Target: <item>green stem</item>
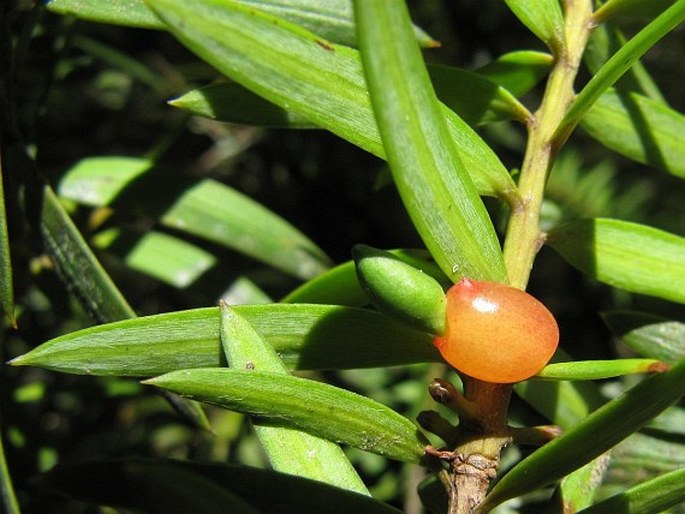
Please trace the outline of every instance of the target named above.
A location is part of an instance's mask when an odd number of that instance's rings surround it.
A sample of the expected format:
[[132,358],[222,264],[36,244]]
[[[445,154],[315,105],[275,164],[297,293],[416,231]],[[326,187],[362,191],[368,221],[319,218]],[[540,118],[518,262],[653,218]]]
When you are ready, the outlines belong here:
[[[547,178],[557,153],[564,141],[555,138],[555,133],[574,98],[573,86],[584,50],[592,28],[592,0],[565,0],[565,18],[564,39],[552,69],[540,107],[528,125],[529,137],[518,186],[520,200],[512,209],[504,247],[504,258],[511,285],[522,289],[526,288],[534,259],[544,240],[544,235],[539,226],[539,219]],[[484,499],[490,482],[496,473],[502,448],[511,442],[512,433],[507,424],[507,411],[512,389],[511,385],[493,384],[471,379],[466,379],[465,400],[477,406],[477,418],[459,426],[459,441],[453,453],[449,509],[449,514],[472,514]]]
[[535,114],[528,126],[529,137],[518,186],[521,200],[512,210],[504,246],[504,257],[511,285],[525,290],[534,259],[544,240],[544,236],[539,227],[539,218],[547,177],[562,142],[554,138],[555,131],[564,117],[574,97],[573,86],[584,50],[592,27],[592,6],[589,0],[566,0],[565,42],[551,72],[540,108]]

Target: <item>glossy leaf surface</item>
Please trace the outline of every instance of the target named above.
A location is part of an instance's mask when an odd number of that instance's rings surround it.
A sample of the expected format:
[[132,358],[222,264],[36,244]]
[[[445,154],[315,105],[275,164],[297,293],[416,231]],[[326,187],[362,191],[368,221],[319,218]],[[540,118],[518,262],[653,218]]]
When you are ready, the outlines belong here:
[[355,447],[393,459],[416,463],[422,458],[427,441],[419,436],[416,426],[406,418],[377,402],[351,392],[323,383],[302,378],[252,370],[237,370],[225,368],[206,368],[202,369],[176,371],[144,382],[187,397],[258,417],[261,421],[280,426],[296,428],[326,439]]
[[86,309],[97,321],[104,322],[132,318],[135,314],[109,276],[98,261],[52,190],[49,186],[45,186],[40,201],[40,231],[47,250],[57,265],[64,280],[75,291]]
[[550,234],[548,242],[565,259],[574,266],[595,279],[613,286],[633,292],[654,296],[682,303],[685,302],[685,238],[643,225],[611,219],[598,218],[593,220],[573,221],[555,228]]
[[611,360],[579,361],[556,363],[549,364],[534,377],[546,380],[597,380],[638,373],[649,373],[665,371],[669,367],[664,363],[655,359],[615,359]]
[[[352,13],[351,0],[328,0],[324,1],[312,0],[237,0],[249,7],[261,10],[307,28],[334,42],[354,46],[355,42],[355,30]],[[166,29],[164,25],[146,4],[144,0],[118,0],[114,2],[103,2],[99,0],[46,0],[46,7],[55,13],[64,14],[87,20],[103,23],[135,27],[157,29]],[[419,28],[415,27],[415,34],[419,43],[424,46],[430,47],[439,44]]]
[[565,140],[568,135],[604,92],[616,82],[637,60],[663,37],[685,19],[685,0],[679,0],[661,14],[621,47],[597,72],[579,93],[555,133],[561,140]]
[[496,484],[484,502],[491,508],[506,500],[552,483],[589,462],[611,448],[637,430],[680,398],[685,392],[685,360],[681,360],[670,371],[652,376],[595,411],[575,427],[536,451],[513,468]]
[[[354,307],[361,307],[368,304],[369,300],[360,287],[355,268],[354,261],[349,261],[333,268],[301,285],[281,300],[285,303],[309,303],[342,305]],[[397,249],[387,251],[409,265],[421,271],[439,282],[445,289],[452,285],[450,281],[431,258],[427,251],[415,249]]]
[[636,353],[672,364],[685,357],[685,323],[663,319],[652,315],[648,315],[636,312],[619,312],[603,313],[602,317],[609,329]]
[[518,17],[520,21],[550,48],[557,51],[560,47],[563,35],[563,27],[564,23],[563,16],[559,2],[555,0],[544,0],[533,3],[526,0],[504,0],[514,14]]
[[128,267],[139,272],[144,273],[163,282],[180,289],[185,288],[192,284],[216,264],[217,260],[214,255],[191,243],[174,236],[158,231],[149,231],[139,237],[116,229],[110,229],[97,234],[94,239],[95,246],[116,253],[123,252],[122,258]]
[[162,224],[228,247],[303,279],[311,278],[328,268],[330,261],[320,248],[287,221],[242,193],[219,182],[209,179],[198,181],[176,176],[165,188],[159,188],[159,181],[162,176],[166,177],[170,171],[153,168],[153,163],[144,159],[114,157],[85,159],[69,170],[60,183],[60,194],[75,201],[94,206],[111,205],[122,210],[135,210],[160,219]]
[[[252,424],[273,469],[282,472],[316,480],[354,492],[369,495],[369,492],[340,447],[334,443],[292,428],[265,425],[258,417],[252,417]],[[275,350],[256,333],[249,323],[226,304],[220,306],[221,314],[221,328],[220,333],[222,345],[229,367],[237,369],[253,369],[288,376],[288,371]]]
[[[67,373],[124,376],[153,376],[180,369],[221,366],[225,363],[219,337],[219,308],[205,308],[145,317],[83,329],[54,339],[13,360],[12,364],[38,366]],[[277,352],[288,367],[298,369],[337,369],[387,366],[421,362],[439,362],[440,358],[428,334],[412,330],[405,325],[373,311],[338,306],[272,304],[234,307]]]
[[491,221],[460,158],[460,153],[452,141],[417,45],[412,37],[406,7],[398,2],[391,3],[375,0],[355,1],[355,10],[360,48],[374,111],[395,183],[416,229],[443,272],[455,282],[462,276],[503,282],[507,281],[500,246]]
[[504,54],[477,70],[478,74],[486,77],[498,84],[515,96],[520,97],[529,91],[548,75],[553,63],[553,57],[547,53],[529,50],[521,50]]
[[606,499],[586,509],[581,510],[578,514],[595,514],[614,513],[618,514],[639,513],[662,512],[671,507],[681,505],[685,500],[685,469],[680,469],[637,485],[619,494]]
[[[472,125],[514,119],[522,122],[527,120],[531,115],[525,107],[508,91],[493,81],[479,74],[455,67],[434,65],[427,67],[438,98],[468,123]],[[315,124],[296,112],[284,109],[267,101],[236,83],[227,82],[205,86],[188,92],[179,98],[171,101],[171,105],[192,112],[193,114],[221,121],[266,127],[306,129],[317,128]]]
[[662,169],[677,176],[685,177],[685,153],[682,143],[682,135],[685,131],[685,116],[667,106],[663,103],[635,93],[621,93],[611,89],[601,96],[581,121],[581,127],[594,138],[607,147],[638,162]]
[[[374,154],[383,157],[384,151],[373,116],[358,51],[346,47],[334,45],[300,28],[237,4],[215,0],[147,0],[167,24],[177,38],[203,59],[236,82],[283,109],[290,111]],[[462,152],[462,158],[481,194],[510,198],[515,187],[507,171],[493,152],[471,128],[447,108],[443,107],[451,135]]]
[[7,227],[2,167],[0,162],[0,311],[4,311],[11,325],[16,325],[16,321],[14,317],[14,303],[13,274],[11,264],[8,229]]

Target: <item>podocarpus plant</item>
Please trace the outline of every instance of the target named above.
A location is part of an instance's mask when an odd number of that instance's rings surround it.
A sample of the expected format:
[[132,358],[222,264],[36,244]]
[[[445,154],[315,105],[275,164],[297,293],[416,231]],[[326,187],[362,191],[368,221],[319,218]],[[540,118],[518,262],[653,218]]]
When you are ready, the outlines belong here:
[[[218,180],[183,177],[161,158],[178,132],[170,130],[151,157],[86,157],[54,181],[43,179],[18,90],[34,20],[4,6],[2,170],[6,188],[0,206],[0,300],[11,325],[31,323],[41,285],[32,286],[21,263],[19,216],[23,215],[63,280],[99,325],[68,331],[20,355],[9,348],[12,365],[38,367],[62,373],[145,378],[143,383],[160,390],[199,431],[208,424],[201,401],[248,415],[273,471],[244,466],[181,460],[135,458],[64,463],[39,478],[38,486],[96,503],[159,512],[167,508],[191,512],[396,512],[393,507],[369,496],[368,486],[338,444],[354,447],[431,471],[418,489],[426,510],[455,513],[489,512],[507,500],[521,497],[500,512],[658,512],[679,505],[685,497],[682,408],[672,406],[685,393],[684,325],[667,313],[685,301],[685,238],[630,220],[591,216],[592,194],[610,194],[598,171],[583,177],[563,166],[562,147],[573,142],[576,126],[617,154],[678,177],[685,176],[682,138],[685,117],[667,104],[639,58],[685,19],[685,1],[506,1],[511,13],[545,45],[548,52],[512,51],[475,70],[425,64],[420,49],[438,44],[411,23],[406,6],[400,0],[312,1],[154,0],[116,2],[49,1],[47,10],[91,21],[166,31],[208,65],[205,78],[228,77],[188,91],[169,103],[194,115],[242,124],[297,129],[322,128],[387,161],[392,182],[425,248],[382,250],[359,244],[352,248],[353,260],[333,267],[325,252],[282,218]],[[240,289],[249,301],[239,302],[229,295],[219,306],[138,317],[108,273],[127,274],[111,260],[122,249],[127,215],[155,221],[155,227],[124,250],[126,266],[190,291],[197,278],[217,261],[218,247],[229,247],[304,282],[275,303],[249,283]],[[634,354],[607,360],[588,360],[569,335],[578,333],[564,307],[569,291],[545,287],[549,308],[525,292],[539,251],[546,244],[593,281],[635,294],[666,300],[636,312],[608,312],[603,320]],[[292,370],[344,370],[394,366],[421,370],[419,382],[437,404],[417,415],[418,424],[380,402],[335,385],[292,374]],[[76,30],[63,43],[107,61],[166,95],[185,85],[161,84],[155,73]],[[495,152],[504,138],[494,130],[481,137],[476,129],[496,121],[519,123],[527,134],[519,171],[510,173]],[[92,207],[92,243],[111,263],[103,269],[70,214],[81,220],[77,205]],[[7,512],[20,512],[5,464],[0,470]],[[642,475],[631,474],[621,454],[642,455]],[[13,274],[21,278],[23,305],[15,319]],[[626,14],[641,24],[629,38],[620,30]],[[673,460],[643,457],[653,447],[667,448]],[[561,343],[553,364],[546,365],[559,337],[553,314],[559,314]],[[608,391],[586,381],[616,377]],[[210,425],[219,434],[227,429],[214,414]],[[541,82],[540,97],[519,99]],[[515,448],[504,467],[501,453],[507,445]],[[283,282],[262,282],[273,295]],[[521,445],[540,447],[521,458]],[[622,297],[614,304],[640,306]],[[412,365],[435,362],[427,371]]]

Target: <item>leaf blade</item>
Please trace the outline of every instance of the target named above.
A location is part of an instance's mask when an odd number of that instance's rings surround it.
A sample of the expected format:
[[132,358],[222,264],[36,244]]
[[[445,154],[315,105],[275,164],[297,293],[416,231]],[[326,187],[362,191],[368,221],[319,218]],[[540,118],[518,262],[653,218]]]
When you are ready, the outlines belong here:
[[[84,329],[56,338],[13,360],[13,365],[33,365],[67,373],[143,377],[157,375],[180,369],[223,366],[223,360],[219,332],[219,308],[204,308],[144,317]],[[279,354],[290,369],[335,369],[375,367],[422,362],[439,362],[440,358],[430,335],[409,329],[404,325],[371,310],[325,305],[268,304],[234,307]]]
[[[186,46],[226,76],[283,109],[294,112],[315,124],[380,157],[385,155],[373,116],[358,52],[348,47],[337,46],[303,30],[298,30],[270,16],[258,14],[236,3],[213,0],[192,0],[185,2],[170,0],[146,0],[168,25],[171,32]],[[443,107],[446,116],[457,119],[450,121],[451,134],[464,153],[463,158],[482,194],[510,199],[514,194],[515,186],[505,167],[479,136],[448,109]]]
[[452,141],[418,49],[413,41],[408,41],[408,15],[404,4],[370,1],[354,3],[363,64],[374,110],[395,182],[408,212],[427,247],[444,272],[455,282],[461,276],[504,282],[506,277],[501,251],[492,224]]
[[548,242],[560,255],[572,265],[595,279],[613,286],[633,292],[654,296],[681,303],[685,303],[685,238],[643,225],[606,218],[598,218],[587,220],[574,221],[556,227],[550,234]]
[[576,97],[555,133],[555,138],[564,141],[582,118],[604,92],[610,87],[648,50],[685,19],[685,0],[678,0],[620,48],[593,76]]
[[[320,481],[344,489],[369,496],[369,492],[340,447],[334,443],[311,435],[302,431],[266,425],[253,417],[253,426],[274,470]],[[230,367],[238,369],[256,369],[282,375],[288,375],[287,369],[272,347],[259,336],[248,322],[227,305],[222,303],[220,308],[221,314],[220,339]]]
[[498,482],[487,497],[481,508],[492,508],[505,500],[551,483],[559,479],[610,449],[668,407],[685,393],[685,360],[681,360],[670,371],[652,376],[595,411],[574,428],[536,451],[513,468]]
[[175,392],[194,399],[215,404],[228,409],[251,414],[281,426],[293,427],[336,442],[346,444],[397,460],[416,463],[423,457],[426,441],[418,436],[416,426],[407,419],[379,403],[362,396],[322,383],[302,378],[265,372],[219,368],[199,369],[178,371],[147,380],[144,383]]
[[685,154],[682,147],[681,136],[685,129],[685,116],[670,108],[663,103],[635,93],[623,93],[610,89],[601,96],[582,119],[580,125],[588,134],[605,146],[635,161],[661,169],[680,177],[685,177]]

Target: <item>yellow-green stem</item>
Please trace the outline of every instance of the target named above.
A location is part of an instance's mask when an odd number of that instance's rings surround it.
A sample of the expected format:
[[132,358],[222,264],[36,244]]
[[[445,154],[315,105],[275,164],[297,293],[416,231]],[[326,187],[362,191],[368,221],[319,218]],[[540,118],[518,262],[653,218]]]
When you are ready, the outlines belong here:
[[539,110],[535,114],[528,127],[529,137],[518,186],[520,199],[520,203],[512,209],[504,247],[504,257],[511,285],[525,290],[534,259],[544,240],[544,236],[539,227],[539,218],[546,181],[559,147],[559,142],[553,139],[554,132],[566,113],[574,95],[573,86],[581,59],[591,30],[592,3],[588,0],[566,0],[565,5],[566,18],[564,40],[560,54],[556,57]]
[[[504,257],[511,286],[526,289],[534,259],[545,238],[539,226],[539,219],[547,178],[559,148],[564,142],[554,140],[554,134],[574,97],[573,85],[591,29],[592,0],[564,0],[565,20],[563,41],[555,60],[540,107],[528,125],[529,137],[518,186],[520,201],[512,207],[504,248]],[[512,389],[510,385],[491,384],[475,380],[466,380],[465,397],[477,405],[478,415],[473,426],[461,426],[461,439],[455,449],[455,459],[452,464],[449,513],[454,514],[471,514],[485,497],[489,483],[496,471],[501,450],[512,440],[512,434],[507,425],[507,410]]]

